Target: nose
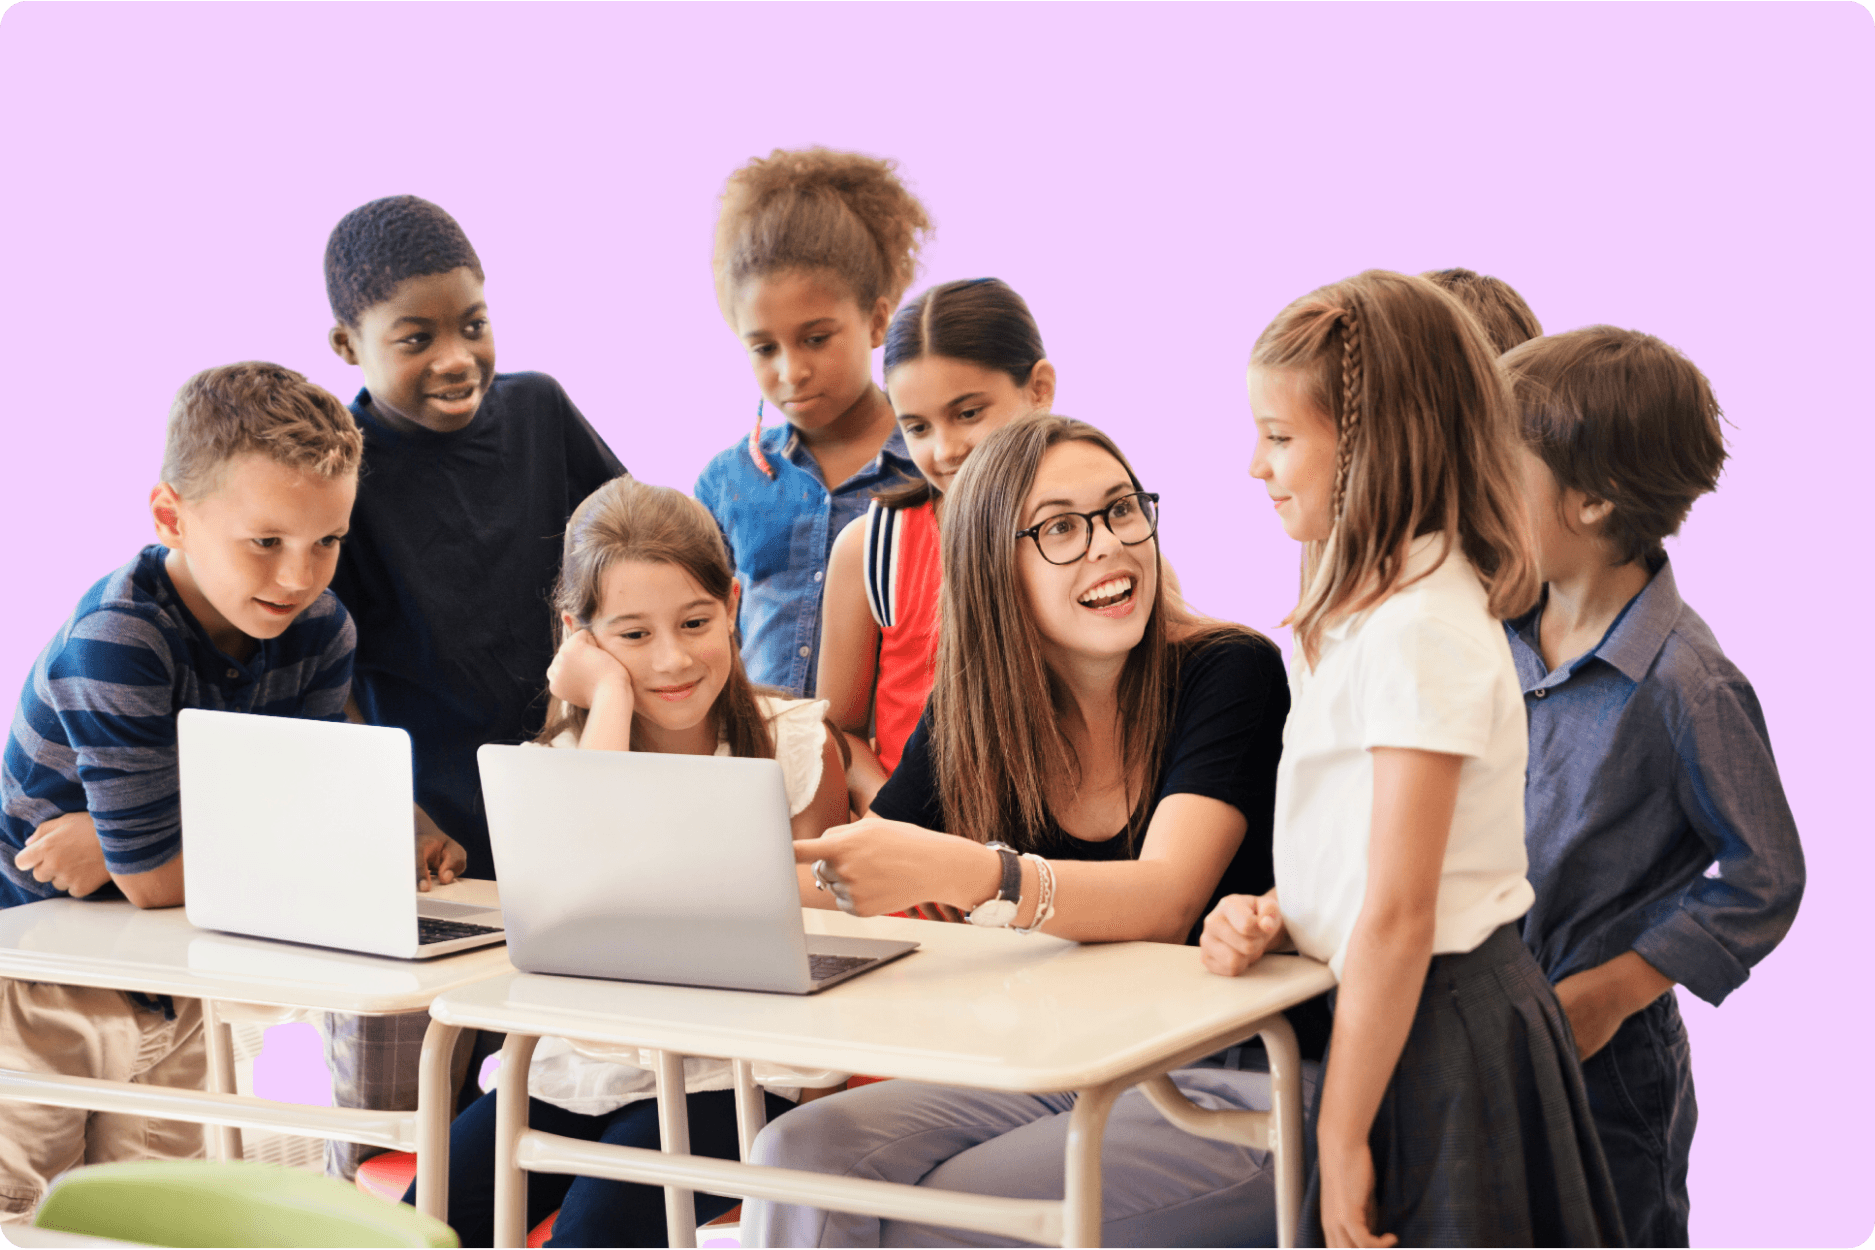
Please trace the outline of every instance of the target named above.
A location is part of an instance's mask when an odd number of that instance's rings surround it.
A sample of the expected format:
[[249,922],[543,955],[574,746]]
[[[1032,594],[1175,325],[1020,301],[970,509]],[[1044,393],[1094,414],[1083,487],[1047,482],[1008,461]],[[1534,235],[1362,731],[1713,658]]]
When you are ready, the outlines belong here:
[[1273,473],[1266,456],[1266,442],[1260,435],[1254,446],[1252,459],[1249,466],[1249,475],[1254,479],[1266,481],[1272,479]]
[[973,448],[975,440],[968,434],[951,425],[940,427],[937,442],[937,461],[940,467],[952,471],[958,468]]
[[805,352],[784,352],[777,364],[777,373],[791,390],[797,390],[808,381],[812,372],[810,362]]
[[660,632],[653,645],[651,658],[654,672],[659,678],[678,676],[689,667],[689,655],[676,636],[668,633]]
[[1091,540],[1087,556],[1091,560],[1103,559],[1123,549],[1124,545],[1112,531],[1110,517],[1093,521],[1091,532]]
[[316,582],[315,557],[310,549],[290,550],[277,562],[274,581],[282,589],[297,594],[311,588]]
[[433,374],[446,377],[473,376],[477,371],[476,360],[468,342],[458,336],[450,336],[440,341],[438,354],[431,365]]

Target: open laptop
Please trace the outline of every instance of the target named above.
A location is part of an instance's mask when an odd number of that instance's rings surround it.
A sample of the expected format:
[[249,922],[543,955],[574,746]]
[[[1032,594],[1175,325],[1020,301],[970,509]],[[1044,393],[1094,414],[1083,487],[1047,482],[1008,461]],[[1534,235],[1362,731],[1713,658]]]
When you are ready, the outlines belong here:
[[181,816],[187,917],[198,927],[392,957],[429,958],[503,940],[501,911],[428,898],[416,890],[411,750],[408,735],[400,729],[186,708],[178,716]]
[[774,760],[487,745],[477,755],[513,964],[524,971],[808,995],[905,955],[918,943],[805,934],[781,768]]

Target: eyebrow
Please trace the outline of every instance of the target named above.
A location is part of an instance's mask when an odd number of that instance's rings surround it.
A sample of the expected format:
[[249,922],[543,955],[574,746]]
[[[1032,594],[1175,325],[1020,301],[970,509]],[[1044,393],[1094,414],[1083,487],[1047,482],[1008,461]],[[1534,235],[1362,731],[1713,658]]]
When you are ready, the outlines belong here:
[[[417,316],[412,314],[408,314],[398,318],[392,323],[393,327],[400,326],[407,322],[419,325],[431,325],[438,319]],[[479,301],[463,312],[460,316],[466,318],[486,312],[487,308],[485,301]]]
[[[809,330],[829,323],[838,325],[838,318],[831,316],[822,316],[805,322],[796,327],[797,332]],[[745,341],[750,341],[761,338],[774,337],[774,333],[764,328],[757,328],[747,332],[742,336]]]
[[[1063,499],[1050,499],[1038,502],[1029,509],[1027,515],[1032,524],[1045,509],[1055,508],[1072,511],[1074,501]],[[1132,492],[1138,489],[1129,480],[1111,486],[1101,497],[1104,501],[1109,501],[1118,495]]]
[[[646,618],[652,614],[645,612],[630,612],[617,614],[604,619],[600,623],[602,628],[619,622]],[[715,605],[717,601],[704,595],[683,605],[679,610],[679,614],[687,613],[699,607]]]

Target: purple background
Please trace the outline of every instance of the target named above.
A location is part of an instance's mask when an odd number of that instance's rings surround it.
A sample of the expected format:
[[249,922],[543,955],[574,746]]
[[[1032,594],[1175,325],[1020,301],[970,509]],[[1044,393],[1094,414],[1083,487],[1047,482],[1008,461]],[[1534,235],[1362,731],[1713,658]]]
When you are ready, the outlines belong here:
[[1166,501],[1165,545],[1199,606],[1273,632],[1294,596],[1296,555],[1245,472],[1252,437],[1241,374],[1253,336],[1289,298],[1360,269],[1468,266],[1511,280],[1553,331],[1603,321],[1659,333],[1706,369],[1730,418],[1731,466],[1672,549],[1681,588],[1758,686],[1808,853],[1811,886],[1792,935],[1720,1012],[1687,999],[1703,1115],[1692,1163],[1696,1244],[1854,1244],[1872,1228],[1865,990],[1853,844],[1868,822],[1849,781],[1869,736],[1850,732],[1867,561],[1851,511],[1867,507],[1870,242],[1871,17],[1858,5],[763,7],[24,5],[0,22],[0,241],[5,261],[0,340],[12,395],[0,412],[0,489],[11,523],[0,646],[4,698],[84,589],[152,537],[146,507],[170,396],[198,368],[244,358],[278,359],[351,398],[359,376],[328,353],[320,255],[332,223],[368,198],[415,191],[457,215],[484,259],[502,366],[553,372],[637,476],[688,488],[706,458],[742,433],[756,396],[743,353],[718,316],[706,265],[715,199],[731,168],[774,147],[821,143],[895,157],[939,224],[919,283],[994,273],[1026,294],[1061,372],[1060,409],[1109,429]]

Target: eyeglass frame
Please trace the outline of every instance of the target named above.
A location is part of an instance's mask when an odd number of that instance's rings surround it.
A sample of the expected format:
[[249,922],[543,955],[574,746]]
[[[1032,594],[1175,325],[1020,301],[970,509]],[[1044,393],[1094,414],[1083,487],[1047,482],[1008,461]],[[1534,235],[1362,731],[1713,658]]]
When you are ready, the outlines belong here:
[[[1098,517],[1106,526],[1111,534],[1126,547],[1139,545],[1157,537],[1158,511],[1161,496],[1157,492],[1134,491],[1111,500],[1104,508],[1086,512],[1068,510],[1052,513],[1038,521],[1036,525],[1017,532],[1014,537],[1017,542],[1026,537],[1032,539],[1040,557],[1055,567],[1065,567],[1086,558],[1090,551],[1094,533],[1093,522]],[[1042,549],[1038,532],[1042,527],[1064,516],[1082,517],[1087,523],[1086,538],[1082,552],[1071,560],[1060,562],[1051,560]],[[1153,508],[1151,533],[1133,542],[1121,541],[1113,529],[1110,514],[1112,509],[1127,500],[1147,500]]]

